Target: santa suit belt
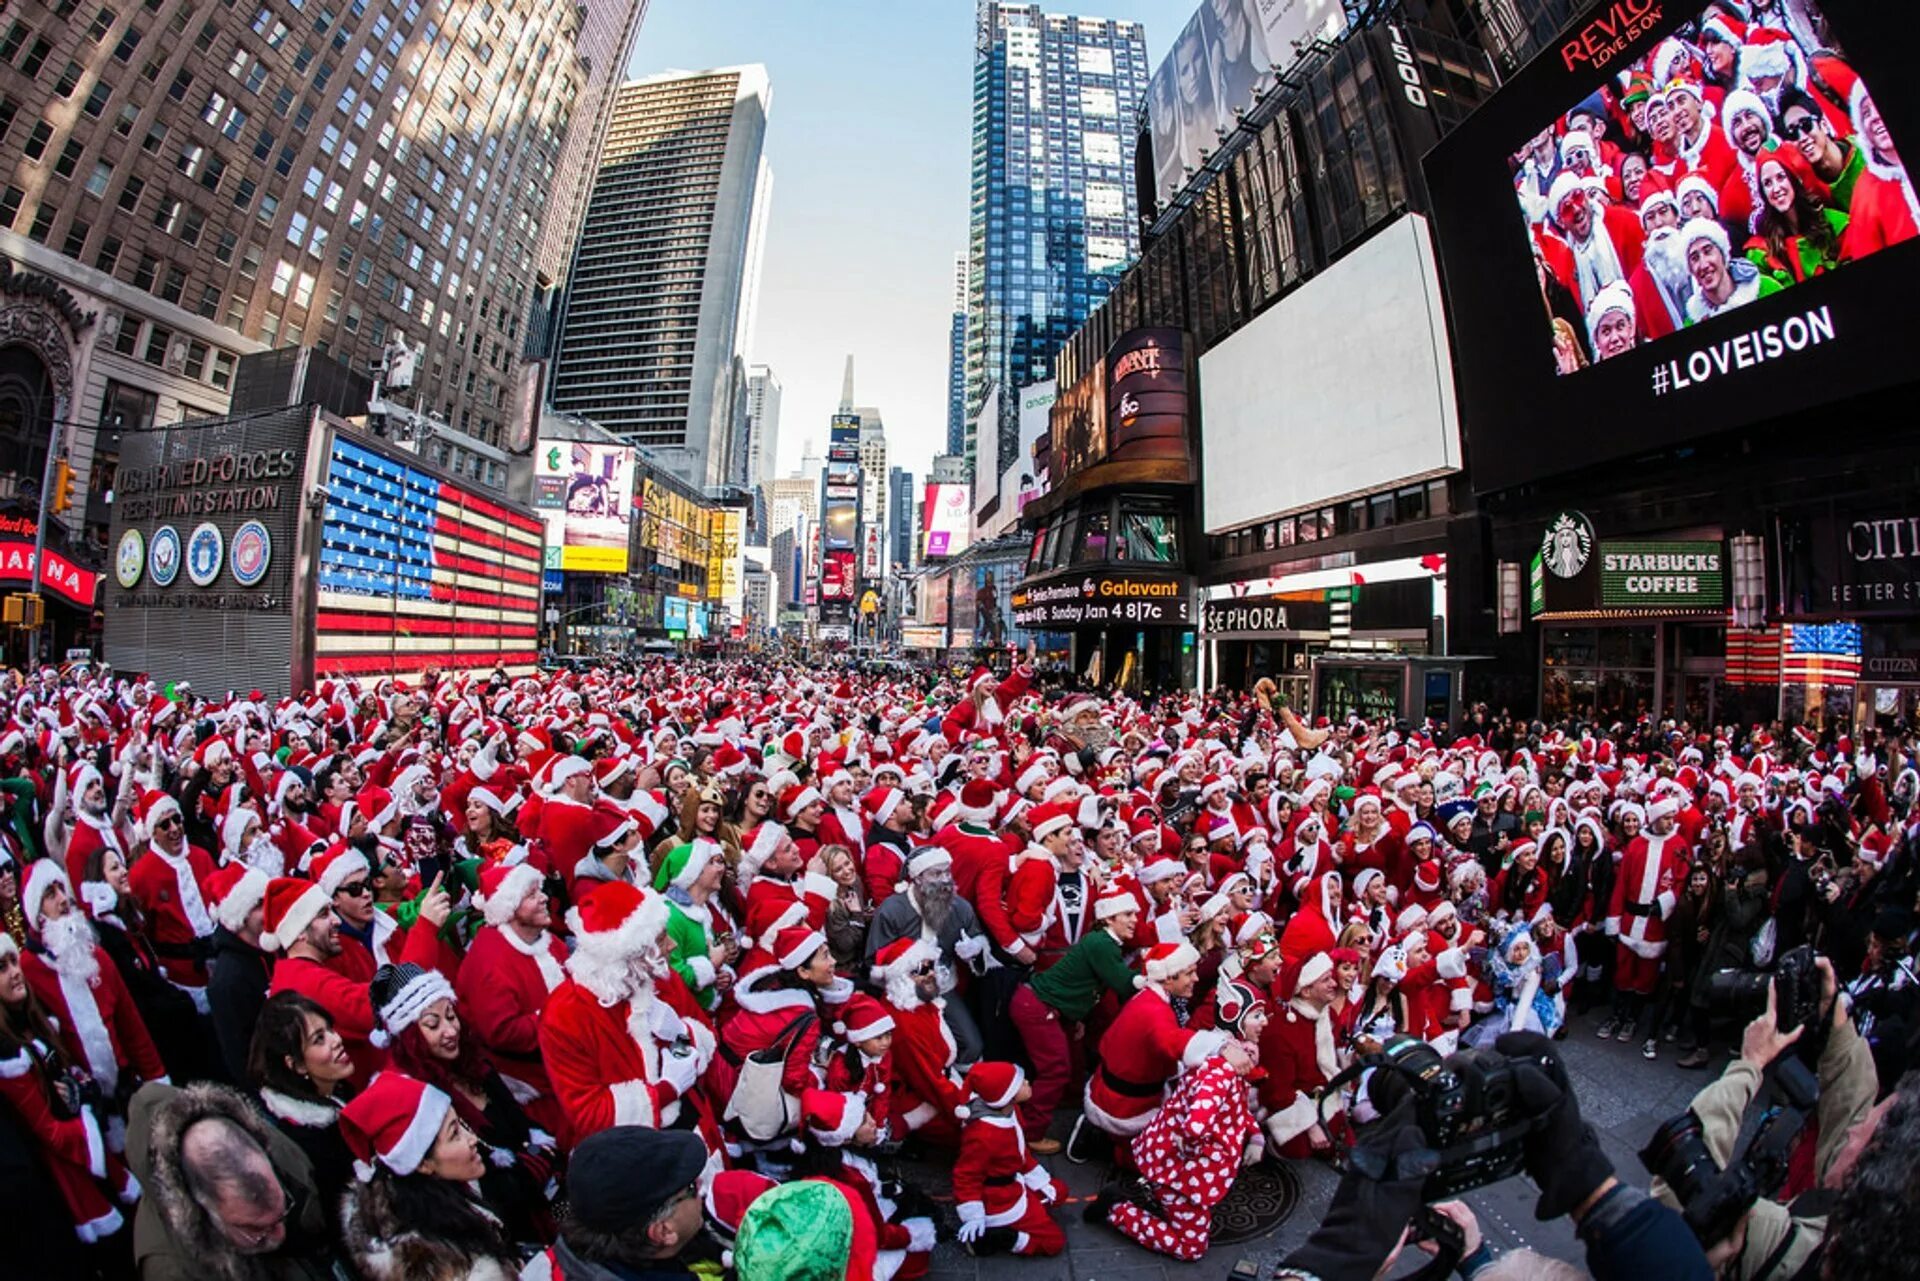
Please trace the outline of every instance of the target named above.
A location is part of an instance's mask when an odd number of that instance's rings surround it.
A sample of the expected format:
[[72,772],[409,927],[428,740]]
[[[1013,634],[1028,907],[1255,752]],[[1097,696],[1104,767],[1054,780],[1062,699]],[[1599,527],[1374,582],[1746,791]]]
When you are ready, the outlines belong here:
[[1647,902],[1645,903],[1626,903],[1622,910],[1624,915],[1633,916],[1654,916],[1658,904]]
[[188,943],[174,943],[149,940],[153,952],[160,958],[174,960],[205,961],[211,953],[210,944],[204,940],[197,939]]
[[1020,1181],[1015,1175],[990,1175],[983,1179],[983,1186],[999,1188],[1019,1185]]
[[1149,1084],[1129,1081],[1114,1074],[1106,1065],[1102,1064],[1100,1070],[1103,1081],[1114,1093],[1131,1098],[1160,1098],[1164,1091],[1164,1082]]

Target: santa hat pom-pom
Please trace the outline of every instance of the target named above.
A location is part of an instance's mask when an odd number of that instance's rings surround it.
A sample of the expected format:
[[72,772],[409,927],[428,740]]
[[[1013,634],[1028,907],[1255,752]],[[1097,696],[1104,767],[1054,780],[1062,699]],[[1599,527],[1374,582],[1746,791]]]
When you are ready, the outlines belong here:
[[972,1115],[971,1109],[967,1104],[962,1104],[957,1106],[953,1109],[953,1113],[956,1118],[963,1121],[971,1119]]
[[836,1036],[845,1037],[847,1033],[847,1026],[844,1021],[836,1020],[832,1026],[832,1031]]
[[368,1036],[369,1043],[378,1049],[387,1049],[391,1042],[391,1038],[384,1028],[374,1028]]
[[372,1163],[356,1159],[352,1166],[353,1172],[357,1180],[364,1183],[371,1181],[375,1173],[375,1167]]
[[510,1150],[497,1147],[489,1148],[488,1157],[491,1164],[500,1169],[507,1169],[512,1167],[516,1161],[515,1154]]
[[1132,981],[1135,990],[1144,990],[1148,984],[1148,980],[1141,976],[1135,975]]
[[723,1249],[721,1256],[722,1268],[731,1271],[734,1265],[734,1252],[730,1249]]

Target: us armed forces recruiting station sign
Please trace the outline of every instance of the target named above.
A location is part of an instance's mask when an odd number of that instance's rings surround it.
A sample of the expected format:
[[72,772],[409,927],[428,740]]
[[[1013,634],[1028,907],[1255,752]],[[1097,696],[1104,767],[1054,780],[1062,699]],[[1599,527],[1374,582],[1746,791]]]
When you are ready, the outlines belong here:
[[1148,626],[1187,626],[1191,621],[1192,582],[1183,576],[1156,576],[1108,571],[1098,571],[1020,585],[1011,595],[1014,625],[1031,629],[1054,629],[1107,625]]

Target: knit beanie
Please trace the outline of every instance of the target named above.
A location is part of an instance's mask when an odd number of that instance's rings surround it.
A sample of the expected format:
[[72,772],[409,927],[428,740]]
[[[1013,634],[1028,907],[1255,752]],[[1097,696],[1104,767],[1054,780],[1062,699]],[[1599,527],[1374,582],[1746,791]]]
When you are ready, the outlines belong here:
[[854,1207],[838,1186],[826,1180],[810,1179],[779,1186],[755,1198],[743,1217],[734,1252],[739,1281],[848,1281],[857,1274],[870,1275],[875,1245],[869,1240],[863,1253],[858,1247]]

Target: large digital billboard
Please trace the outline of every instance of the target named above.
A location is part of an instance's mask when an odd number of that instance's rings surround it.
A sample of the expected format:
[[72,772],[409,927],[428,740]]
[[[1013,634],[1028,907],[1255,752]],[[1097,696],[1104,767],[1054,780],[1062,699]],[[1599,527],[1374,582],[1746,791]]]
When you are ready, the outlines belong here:
[[1728,17],[1725,6],[1622,0],[1593,6],[1425,160],[1455,342],[1458,380],[1478,488],[1492,489],[1791,413],[1909,378],[1916,327],[1910,302],[1920,275],[1916,198],[1896,140],[1920,136],[1914,79],[1897,60],[1913,27],[1908,9],[1864,0],[1797,0],[1748,25]]
[[970,515],[968,509],[968,488],[961,484],[935,482],[926,485],[923,502],[923,531],[925,538],[924,555],[930,559],[946,558],[959,555],[970,543]]
[[1298,48],[1314,38],[1329,39],[1344,28],[1346,20],[1341,0],[1203,0],[1155,73],[1149,85],[1149,115],[1158,205],[1162,207],[1187,183],[1187,169],[1198,169],[1205,156],[1221,146],[1220,132],[1236,128],[1238,112],[1246,112],[1273,85],[1275,68],[1284,70],[1296,60]]
[[1184,338],[1179,329],[1150,328],[1130,331],[1115,343],[1106,356],[1107,459],[1119,461],[1148,458],[1184,459],[1187,455],[1188,385]]
[[563,512],[560,569],[571,572],[626,573],[629,560],[629,525],[632,513],[634,451],[629,447],[580,441],[544,440],[537,451],[535,470],[536,506]]

